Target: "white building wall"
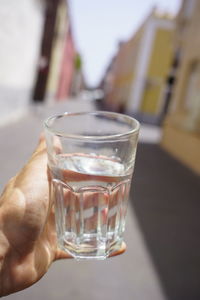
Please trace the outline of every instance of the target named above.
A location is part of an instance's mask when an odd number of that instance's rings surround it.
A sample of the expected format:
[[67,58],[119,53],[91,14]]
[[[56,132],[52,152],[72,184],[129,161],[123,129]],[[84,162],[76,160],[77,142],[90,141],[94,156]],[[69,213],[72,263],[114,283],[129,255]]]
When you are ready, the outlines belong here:
[[0,118],[6,117],[11,113],[24,108],[30,100],[30,95],[34,83],[38,58],[42,31],[44,18],[44,5],[42,0],[1,0],[0,11]]

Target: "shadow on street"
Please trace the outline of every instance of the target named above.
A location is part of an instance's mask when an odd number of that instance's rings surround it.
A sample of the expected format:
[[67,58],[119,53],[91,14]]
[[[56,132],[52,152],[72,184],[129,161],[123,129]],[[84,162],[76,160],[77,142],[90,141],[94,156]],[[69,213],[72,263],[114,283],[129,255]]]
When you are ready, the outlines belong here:
[[200,178],[170,156],[157,145],[153,144],[140,144],[138,148],[137,158],[134,182],[131,193],[132,194],[134,189],[134,197],[131,197],[133,206],[138,222],[149,252],[154,264],[168,300],[195,300],[200,299],[200,200]]

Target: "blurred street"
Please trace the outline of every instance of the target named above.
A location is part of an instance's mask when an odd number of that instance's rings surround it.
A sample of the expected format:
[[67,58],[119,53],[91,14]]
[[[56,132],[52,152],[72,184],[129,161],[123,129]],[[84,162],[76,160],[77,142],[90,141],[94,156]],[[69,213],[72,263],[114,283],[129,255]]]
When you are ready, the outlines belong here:
[[105,1],[47,0],[2,0],[0,6],[0,96],[0,158],[1,164],[0,193],[9,179],[17,173],[26,163],[37,145],[40,134],[43,130],[43,122],[48,116],[65,112],[104,110],[125,114],[135,117],[141,124],[135,170],[131,189],[125,236],[127,250],[123,255],[104,261],[84,261],[66,260],[55,262],[44,277],[31,287],[7,297],[8,300],[42,299],[55,300],[200,300],[200,294],[200,164],[200,10],[200,1],[192,0]]
[[[132,189],[125,238],[128,247],[126,253],[121,256],[98,262],[91,261],[87,262],[77,262],[73,260],[55,262],[47,274],[35,285],[23,291],[7,297],[6,299],[24,300],[29,299],[86,300],[91,299],[136,300],[195,300],[200,299],[200,221],[199,217],[200,203],[197,197],[200,193],[199,177],[168,155],[157,144],[160,138],[160,130],[154,126],[142,126]],[[19,120],[4,126],[0,127],[1,149],[1,159],[0,188],[2,189],[8,179],[14,175],[25,163],[34,149],[41,131],[43,119],[52,114],[65,111],[95,110],[93,102],[75,100],[67,101],[61,104],[43,107],[33,107]]]

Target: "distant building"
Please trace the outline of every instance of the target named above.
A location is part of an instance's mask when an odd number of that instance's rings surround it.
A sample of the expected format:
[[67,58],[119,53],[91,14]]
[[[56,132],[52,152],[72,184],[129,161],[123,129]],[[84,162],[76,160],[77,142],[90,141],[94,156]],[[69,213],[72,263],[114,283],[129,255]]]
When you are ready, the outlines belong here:
[[128,42],[120,43],[118,52],[111,68],[112,70],[109,74],[109,78],[113,78],[108,85],[110,85],[106,94],[106,106],[119,111],[123,111],[133,115],[144,121],[154,123],[159,122],[163,104],[164,106],[163,99],[164,88],[171,64],[173,51],[172,46],[172,42],[174,30],[174,21],[170,16],[161,14],[153,10],[138,30]]
[[75,49],[71,32],[69,16],[69,11],[68,6],[66,1],[59,1],[57,9],[55,25],[53,31],[52,37],[53,37],[52,51],[50,63],[50,67],[46,91],[46,97],[48,101],[56,100],[54,99],[61,100],[68,98],[73,68],[73,64]]
[[60,72],[58,80],[59,80],[56,95],[56,99],[59,100],[66,100],[70,95],[71,97],[71,91],[73,82],[73,78],[75,71],[75,66],[74,62],[76,54],[76,52],[72,35],[70,26],[69,25],[67,36],[66,34],[65,46],[62,55],[62,59],[60,68]]
[[175,73],[176,79],[171,98],[168,105],[169,107],[167,117],[165,121],[162,142],[162,146],[177,158],[196,172],[200,174],[200,37],[199,33],[200,23],[200,0],[184,0],[176,20],[176,33],[174,41],[174,55],[177,60],[177,54],[178,56],[179,63]]
[[118,110],[118,104],[115,110],[114,104],[115,106],[112,95],[114,91],[113,89],[114,83],[114,77],[115,71],[114,71],[116,56],[114,56],[110,62],[106,69],[103,77],[98,86],[99,89],[103,90],[104,94],[104,101],[103,106],[107,108],[107,109],[114,110],[112,111]]
[[46,100],[50,101],[67,99],[70,93],[74,69],[74,59],[76,53],[72,35],[67,0],[45,0],[45,21],[43,29],[43,34],[40,53],[38,68],[33,95],[33,101],[40,102]]

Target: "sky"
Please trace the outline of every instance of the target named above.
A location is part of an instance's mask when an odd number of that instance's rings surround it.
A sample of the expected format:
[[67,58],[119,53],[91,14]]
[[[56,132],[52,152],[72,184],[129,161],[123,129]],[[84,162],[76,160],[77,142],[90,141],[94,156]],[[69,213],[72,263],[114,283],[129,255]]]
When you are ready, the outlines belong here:
[[76,48],[81,54],[83,62],[83,69],[86,81],[90,86],[97,86],[103,76],[107,66],[113,56],[116,52],[119,41],[124,41],[130,38],[140,25],[152,9],[155,6],[162,10],[173,14],[177,13],[181,3],[181,0],[69,0],[70,13],[71,17],[72,29]]

